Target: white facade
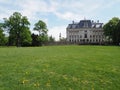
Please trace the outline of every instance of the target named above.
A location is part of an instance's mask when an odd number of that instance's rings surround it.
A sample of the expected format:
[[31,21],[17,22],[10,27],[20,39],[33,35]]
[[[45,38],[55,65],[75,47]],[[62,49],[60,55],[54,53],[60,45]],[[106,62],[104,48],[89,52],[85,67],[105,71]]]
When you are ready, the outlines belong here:
[[78,23],[76,23],[72,22],[74,23],[68,25],[67,30],[67,41],[73,43],[80,43],[78,44],[85,43],[97,43],[102,44],[104,41],[104,37],[103,32],[104,34],[102,27],[103,23],[98,23],[100,22],[95,23],[90,20],[83,20]]

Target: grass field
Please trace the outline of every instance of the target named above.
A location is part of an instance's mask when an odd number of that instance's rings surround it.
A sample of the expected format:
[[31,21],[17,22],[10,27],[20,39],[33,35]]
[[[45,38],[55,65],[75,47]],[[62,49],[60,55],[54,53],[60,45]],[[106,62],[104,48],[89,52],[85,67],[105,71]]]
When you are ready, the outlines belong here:
[[1,47],[0,50],[0,90],[120,90],[120,47],[110,46],[48,46],[44,47],[30,47],[26,48],[6,47]]

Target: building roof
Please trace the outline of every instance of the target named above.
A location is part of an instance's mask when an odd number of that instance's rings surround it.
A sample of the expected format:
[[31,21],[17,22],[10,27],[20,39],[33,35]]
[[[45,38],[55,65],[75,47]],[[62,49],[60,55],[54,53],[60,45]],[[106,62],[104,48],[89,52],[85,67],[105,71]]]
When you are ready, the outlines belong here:
[[86,28],[102,28],[103,27],[103,23],[99,23],[99,21],[95,22],[90,20],[80,20],[80,22],[76,23],[73,21],[73,23],[68,25],[67,29],[68,28],[69,29],[73,29]]

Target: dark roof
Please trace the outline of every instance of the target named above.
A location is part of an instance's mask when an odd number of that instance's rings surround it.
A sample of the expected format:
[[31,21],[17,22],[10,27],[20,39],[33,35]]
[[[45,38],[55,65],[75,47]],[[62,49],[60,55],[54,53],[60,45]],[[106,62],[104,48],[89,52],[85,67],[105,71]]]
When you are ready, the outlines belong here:
[[74,23],[74,20],[72,24],[69,24],[67,28],[72,29],[86,28],[102,28],[103,24],[104,23],[101,23],[97,22],[97,23],[90,20],[81,20],[80,22],[76,23]]

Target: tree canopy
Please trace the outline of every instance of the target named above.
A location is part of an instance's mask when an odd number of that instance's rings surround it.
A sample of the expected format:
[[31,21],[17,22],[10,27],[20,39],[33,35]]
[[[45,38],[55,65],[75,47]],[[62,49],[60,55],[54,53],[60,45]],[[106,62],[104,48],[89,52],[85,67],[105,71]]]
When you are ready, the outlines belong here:
[[38,42],[39,40],[39,45],[41,45],[47,41],[48,41],[48,37],[47,33],[48,31],[46,23],[41,20],[39,20],[36,24],[35,22],[34,29],[35,30],[39,32]]
[[109,21],[109,22],[104,25],[103,30],[104,28],[104,33],[108,40],[114,44],[118,44],[120,41],[119,42],[120,34],[119,36],[120,30],[120,19],[116,17],[115,17],[110,20]]
[[43,34],[46,35],[48,30],[47,31],[47,27],[46,23],[41,20],[40,20],[36,23],[35,23],[34,27],[35,25],[34,30],[35,30],[39,32],[39,36]]
[[8,18],[4,18],[4,28],[8,31],[9,35],[9,45],[17,45],[15,46],[27,45],[31,44],[31,39],[32,41],[31,37],[31,33],[29,29],[29,26],[30,24],[26,16],[22,16],[21,13],[17,12],[14,12],[13,15],[12,15],[7,19]]
[[120,19],[117,25],[116,34],[116,42],[118,45],[118,42],[120,46]]

